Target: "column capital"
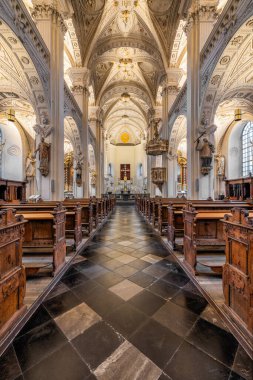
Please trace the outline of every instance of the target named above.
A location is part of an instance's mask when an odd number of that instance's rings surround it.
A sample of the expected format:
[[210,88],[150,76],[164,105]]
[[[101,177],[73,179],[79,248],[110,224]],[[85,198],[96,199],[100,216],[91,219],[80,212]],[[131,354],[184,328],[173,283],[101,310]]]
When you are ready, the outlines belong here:
[[103,111],[101,107],[97,106],[89,106],[89,120],[99,122],[102,126],[103,112]]
[[184,27],[184,31],[187,36],[191,30],[194,23],[197,19],[200,22],[215,22],[219,15],[217,8],[219,1],[217,0],[202,0],[198,2],[197,0],[194,0],[190,9],[189,10],[188,15],[186,19],[186,23]]
[[68,74],[72,83],[72,87],[71,89],[73,93],[79,95],[84,93],[85,91],[88,95],[89,93],[90,72],[90,70],[84,67],[72,67],[67,70],[67,74]]
[[61,29],[63,33],[67,33],[67,28],[65,22],[66,19],[71,17],[73,13],[73,9],[71,5],[64,0],[57,0],[59,1],[51,0],[33,0],[34,7],[32,11],[32,16],[36,21],[43,20],[51,18]]
[[162,81],[162,85],[163,89],[162,94],[163,96],[164,91],[168,91],[166,92],[169,93],[174,94],[179,92],[179,84],[182,77],[184,73],[183,69],[176,67],[170,67],[166,70],[166,74],[164,77]]
[[217,10],[217,5],[211,4],[209,1],[209,4],[204,4],[200,5],[199,10],[199,21],[202,22],[212,22],[216,21],[219,15],[218,11]]

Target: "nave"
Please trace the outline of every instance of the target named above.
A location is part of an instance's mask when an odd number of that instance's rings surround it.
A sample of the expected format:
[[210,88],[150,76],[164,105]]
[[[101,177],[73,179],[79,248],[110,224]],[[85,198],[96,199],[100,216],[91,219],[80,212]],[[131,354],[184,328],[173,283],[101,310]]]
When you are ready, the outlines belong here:
[[252,379],[252,362],[215,311],[200,293],[171,255],[165,249],[157,236],[136,211],[134,206],[117,206],[109,221],[82,253],[76,256],[74,262],[19,334],[0,360],[0,380],[75,380],[91,379],[116,380],[129,379],[150,380],[223,379],[231,380]]

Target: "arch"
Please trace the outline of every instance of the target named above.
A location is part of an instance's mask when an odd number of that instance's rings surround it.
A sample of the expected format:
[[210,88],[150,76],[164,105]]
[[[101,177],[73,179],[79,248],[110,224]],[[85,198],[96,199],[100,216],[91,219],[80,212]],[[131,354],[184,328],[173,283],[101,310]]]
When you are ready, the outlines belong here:
[[75,121],[71,116],[65,116],[64,121],[64,136],[69,140],[73,147],[74,154],[78,155],[77,154],[82,151],[81,146],[81,142],[79,130]]
[[169,154],[174,157],[177,153],[178,148],[179,144],[182,139],[186,139],[187,135],[187,121],[185,116],[183,115],[179,115],[173,125],[169,138]]
[[[12,29],[9,24],[5,22],[3,13],[0,18],[0,59],[1,63],[0,68],[0,74],[4,79],[1,84],[0,102],[5,94],[9,98],[18,99],[30,103],[33,108],[36,115],[37,122],[47,124],[49,121],[49,106],[50,102],[49,95],[49,85],[45,79],[43,71],[38,72],[34,64],[32,57],[33,55],[29,54],[31,49],[30,45],[26,43],[26,48]],[[38,65],[37,60],[35,65]]]
[[253,81],[253,73],[252,40],[253,10],[251,6],[246,16],[244,13],[243,17],[237,17],[236,22],[231,29],[230,39],[224,38],[219,47],[219,51],[206,69],[205,63],[202,68],[201,95],[202,102],[201,105],[201,117],[202,123],[213,124],[216,111],[220,103],[226,98],[230,98],[238,92],[243,91],[245,95],[252,91]]

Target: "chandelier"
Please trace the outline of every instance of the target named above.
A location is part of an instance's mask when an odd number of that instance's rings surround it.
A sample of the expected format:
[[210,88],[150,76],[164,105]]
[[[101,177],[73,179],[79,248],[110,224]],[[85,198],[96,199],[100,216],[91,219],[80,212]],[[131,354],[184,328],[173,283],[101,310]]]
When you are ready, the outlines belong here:
[[126,103],[127,102],[130,100],[130,95],[126,92],[125,92],[121,94],[121,100]]
[[169,142],[169,141],[165,139],[161,139],[159,136],[158,127],[159,122],[160,124],[161,119],[157,119],[159,120],[153,121],[154,125],[154,138],[149,141],[146,146],[146,154],[149,155],[154,156],[161,155],[168,152]]

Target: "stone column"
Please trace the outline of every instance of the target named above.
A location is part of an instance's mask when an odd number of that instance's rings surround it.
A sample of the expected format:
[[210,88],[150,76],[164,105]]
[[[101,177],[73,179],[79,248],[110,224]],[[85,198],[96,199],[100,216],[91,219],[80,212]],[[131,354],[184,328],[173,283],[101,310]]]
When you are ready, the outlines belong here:
[[72,8],[64,3],[60,5],[56,2],[52,0],[34,0],[33,16],[36,22],[37,27],[41,34],[50,52],[50,89],[51,93],[50,102],[51,109],[50,118],[50,123],[52,127],[52,131],[50,138],[47,142],[51,143],[50,156],[50,171],[48,176],[40,178],[40,184],[41,194],[44,199],[60,200],[64,200],[64,70],[63,72],[64,64],[63,60],[64,44],[64,35],[67,30],[64,21],[65,18],[70,16],[72,12]]
[[83,67],[73,67],[68,70],[68,74],[72,82],[72,91],[75,98],[82,112],[82,127],[80,132],[81,146],[83,157],[83,171],[82,175],[83,181],[83,196],[88,199],[89,195],[89,159],[88,155],[89,133],[88,113],[89,105],[89,80],[90,74],[88,69]]
[[103,192],[104,186],[104,130],[102,126],[102,113],[100,108],[93,106],[89,108],[89,120],[92,130],[95,131],[96,135],[96,147],[95,151],[96,165],[96,197],[100,197]]
[[[162,100],[162,137],[167,140],[169,136],[168,123],[168,115],[169,111],[173,104],[179,92],[179,83],[183,73],[181,68],[169,68],[165,79],[163,83]],[[172,187],[171,186],[171,182],[173,182],[172,177],[172,170],[171,161],[168,160],[168,154],[164,154],[162,161],[162,166],[166,167],[167,173],[167,182],[163,184],[163,189],[162,193],[163,197],[171,197],[175,195]]]
[[[214,8],[218,1],[211,1],[204,0],[199,4],[199,0],[193,0],[193,1],[185,28],[185,31],[187,35],[187,168],[188,166],[187,175],[188,197],[192,199],[206,198],[210,192],[210,189],[206,192],[202,191],[205,186],[210,187],[210,178],[205,178],[203,181],[203,175],[201,178],[200,167],[199,153],[196,149],[196,141],[199,135],[198,131],[200,124],[200,105],[201,101],[200,96],[200,52],[206,41],[214,23],[214,19],[217,15]],[[200,190],[200,185],[202,189]]]

